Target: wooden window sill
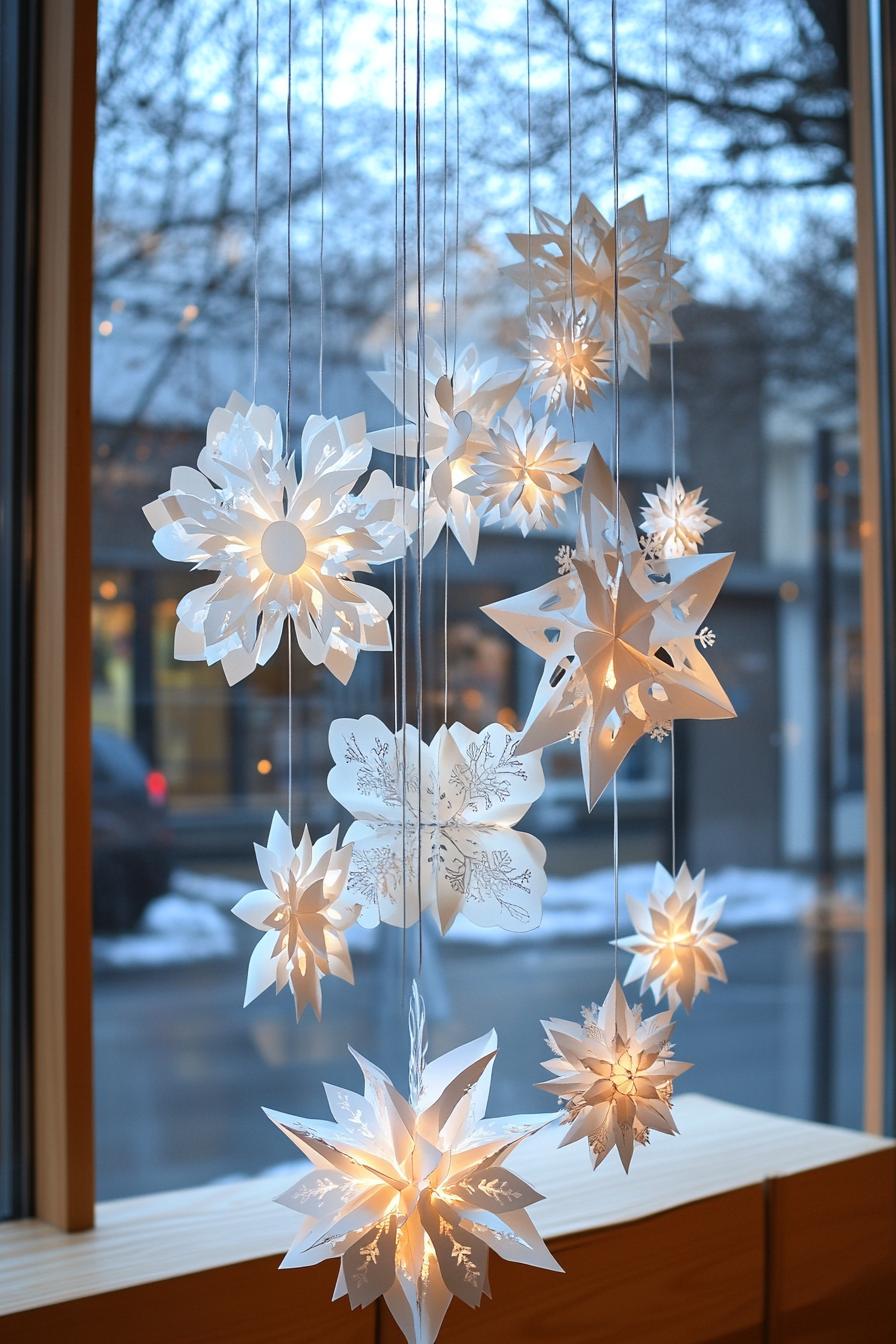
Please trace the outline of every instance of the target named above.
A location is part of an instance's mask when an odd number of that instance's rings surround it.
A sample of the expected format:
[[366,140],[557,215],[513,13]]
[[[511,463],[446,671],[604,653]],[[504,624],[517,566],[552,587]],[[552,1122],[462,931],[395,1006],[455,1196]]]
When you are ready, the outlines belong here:
[[[654,1339],[660,1310],[663,1342],[767,1339],[769,1319],[811,1318],[815,1334],[777,1333],[773,1338],[838,1339],[835,1312],[859,1306],[866,1329],[878,1297],[896,1288],[896,1145],[872,1136],[763,1114],[689,1094],[675,1104],[681,1135],[672,1141],[659,1135],[646,1153],[638,1153],[627,1178],[613,1157],[592,1177],[582,1145],[558,1150],[553,1130],[518,1151],[517,1170],[548,1196],[532,1213],[570,1275],[564,1279],[492,1260],[493,1300],[475,1313],[455,1304],[446,1321],[442,1338],[487,1339],[509,1330],[516,1339],[604,1340],[614,1339],[624,1317],[627,1342]],[[286,1183],[281,1176],[99,1204],[95,1230],[68,1236],[34,1220],[0,1226],[0,1341],[117,1337],[126,1321],[129,1340],[203,1341],[398,1340],[388,1314],[375,1308],[351,1314],[345,1301],[330,1306],[335,1265],[279,1276],[272,1271],[291,1237],[295,1216],[271,1201]]]

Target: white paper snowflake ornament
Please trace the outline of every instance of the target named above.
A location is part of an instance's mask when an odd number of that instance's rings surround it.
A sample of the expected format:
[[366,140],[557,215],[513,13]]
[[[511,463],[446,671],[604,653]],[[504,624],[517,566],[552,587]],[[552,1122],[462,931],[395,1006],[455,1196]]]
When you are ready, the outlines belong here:
[[648,220],[643,196],[619,207],[618,229],[609,223],[586,196],[580,196],[570,225],[540,210],[534,210],[538,231],[532,234],[509,234],[508,239],[524,260],[505,268],[505,273],[526,289],[531,285],[536,300],[555,307],[570,303],[570,288],[577,309],[584,308],[595,316],[599,327],[597,334],[612,348],[615,324],[614,256],[618,249],[618,308],[620,377],[632,366],[645,379],[650,373],[650,343],[666,343],[681,337],[671,313],[691,296],[675,277],[684,262],[668,253],[669,219]]
[[657,1004],[665,994],[673,1011],[682,1003],[689,1012],[698,994],[709,990],[711,978],[725,983],[727,979],[720,952],[736,943],[734,939],[716,930],[725,905],[725,896],[710,902],[704,892],[704,870],[693,878],[684,862],[675,878],[658,862],[646,903],[629,896],[628,907],[636,933],[617,940],[620,948],[634,955],[624,983],[641,980],[640,995],[651,989]]
[[525,347],[528,370],[526,381],[532,384],[533,396],[546,398],[548,414],[553,414],[563,403],[571,413],[575,408],[591,408],[593,396],[602,393],[611,381],[611,352],[594,328],[594,323],[584,311],[574,315],[571,310],[551,307],[534,316]]
[[[523,369],[504,369],[497,360],[481,361],[475,346],[468,346],[459,357],[451,376],[446,373],[445,355],[437,343],[427,337],[422,375],[424,404],[420,443],[426,466],[425,496],[420,512],[424,514],[423,553],[427,553],[446,524],[451,529],[471,563],[475,562],[479,535],[478,500],[462,487],[474,473],[474,464],[481,451],[489,447],[489,429],[496,416],[508,405],[522,383]],[[372,445],[388,454],[413,457],[418,453],[419,396],[417,351],[409,346],[398,366],[388,353],[384,372],[371,372],[370,377],[408,423],[370,434]]]
[[704,622],[733,561],[732,553],[655,560],[642,552],[628,509],[617,495],[614,481],[596,448],[591,448],[580,503],[579,527],[575,551],[563,556],[562,573],[539,588],[483,608],[503,629],[546,661],[518,746],[522,753],[568,738],[579,743],[586,797],[592,808],[630,749],[642,737],[668,731],[668,725],[680,718],[712,719],[734,717],[733,707],[702,653],[708,636]]
[[371,450],[361,414],[343,419],[309,416],[302,435],[300,476],[294,455],[285,457],[278,418],[270,408],[251,406],[234,392],[225,408],[214,411],[209,423],[208,440],[199,457],[199,470],[183,467],[173,469],[170,489],[143,510],[155,530],[154,545],[162,555],[217,574],[215,582],[187,593],[178,606],[174,650],[176,658],[221,663],[231,685],[270,659],[280,642],[284,625],[289,620],[302,653],[312,664],[323,664],[342,682],[349,680],[360,650],[388,650],[392,644],[388,625],[391,603],[382,591],[355,578],[375,566],[398,558],[407,547],[405,498],[383,471],[374,471],[360,493],[351,492],[369,465]]
[[263,934],[249,961],[244,1007],[273,984],[278,994],[288,983],[294,999],[297,1022],[309,1005],[320,1021],[322,1009],[321,979],[329,973],[353,985],[353,970],[345,933],[360,913],[358,907],[343,904],[352,846],[338,847],[338,828],[312,844],[307,826],[298,847],[294,846],[290,828],[277,812],[273,816],[267,846],[254,845],[264,888],[247,893],[233,908],[233,913]]
[[330,748],[335,764],[328,777],[329,793],[356,818],[345,835],[354,846],[347,884],[347,897],[361,905],[360,923],[369,927],[381,921],[402,927],[416,922],[422,910],[433,908],[444,934],[460,913],[479,926],[525,931],[538,925],[545,888],[545,849],[538,839],[515,828],[545,786],[539,753],[516,754],[518,735],[495,723],[476,734],[459,723],[440,729],[430,744],[420,743],[416,728],[409,726],[395,734],[373,715],[357,719],[336,719],[330,727]]
[[671,1097],[675,1079],[692,1065],[673,1059],[670,1041],[673,1026],[671,1010],[643,1020],[641,1006],[629,1007],[618,979],[613,983],[602,1005],[582,1009],[582,1024],[553,1018],[542,1023],[555,1056],[543,1065],[554,1077],[535,1086],[560,1098],[568,1128],[560,1146],[586,1138],[595,1169],[614,1147],[628,1172],[636,1144],[647,1144],[651,1129],[672,1135],[678,1132],[671,1113]]
[[657,493],[644,492],[646,503],[641,509],[643,520],[639,528],[645,535],[645,549],[650,556],[658,558],[672,558],[698,554],[708,531],[720,522],[709,514],[707,502],[701,499],[702,487],[686,492],[678,475],[673,481],[670,477],[665,486],[657,485]]
[[516,1146],[545,1125],[545,1116],[517,1116],[484,1120],[497,1041],[494,1031],[427,1064],[422,1045],[412,1054],[410,1100],[406,1100],[382,1071],[351,1049],[364,1077],[364,1096],[325,1085],[333,1121],[308,1120],[268,1110],[266,1114],[313,1164],[313,1168],[277,1200],[301,1216],[297,1234],[281,1268],[305,1267],[332,1258],[340,1261],[335,1298],[347,1295],[352,1308],[368,1306],[381,1296],[407,1341],[413,1344],[434,1344],[453,1296],[474,1308],[488,1292],[489,1250],[509,1260],[562,1273],[525,1210],[543,1197],[504,1164]]
[[565,509],[565,497],[581,487],[581,480],[574,474],[583,464],[590,446],[587,442],[571,442],[562,438],[548,414],[536,419],[518,400],[514,400],[489,434],[490,444],[475,461],[473,474],[461,487],[479,500],[478,506],[483,523],[496,523],[507,529],[518,528],[523,535],[558,526]]

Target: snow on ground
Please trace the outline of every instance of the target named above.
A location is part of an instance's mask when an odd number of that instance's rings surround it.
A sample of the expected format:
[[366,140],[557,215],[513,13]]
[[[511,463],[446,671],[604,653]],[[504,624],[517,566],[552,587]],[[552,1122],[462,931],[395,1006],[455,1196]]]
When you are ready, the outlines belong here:
[[[177,869],[172,877],[172,892],[150,903],[134,933],[94,939],[94,962],[98,969],[146,968],[232,956],[236,948],[236,924],[229,911],[247,889],[245,882],[228,877]],[[573,877],[550,877],[540,929],[527,933],[481,928],[460,917],[446,938],[453,945],[499,946],[524,938],[552,941],[613,932],[613,874],[608,868]],[[799,922],[812,906],[816,886],[811,876],[780,870],[730,866],[708,877],[705,890],[713,897],[724,894],[728,897],[722,926],[726,931]],[[626,895],[646,895],[652,878],[652,865],[624,866],[620,872],[620,922],[627,928]],[[376,947],[377,931],[354,926],[348,933],[353,953],[363,955]]]

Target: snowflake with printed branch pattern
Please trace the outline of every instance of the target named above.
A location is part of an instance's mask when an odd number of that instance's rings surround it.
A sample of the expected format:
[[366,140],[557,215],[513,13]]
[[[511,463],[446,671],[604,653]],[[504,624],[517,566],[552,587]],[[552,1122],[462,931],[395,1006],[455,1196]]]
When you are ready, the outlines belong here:
[[709,514],[707,502],[701,499],[702,487],[689,491],[684,490],[680,479],[677,475],[673,481],[670,477],[665,486],[657,485],[657,493],[644,492],[646,503],[641,510],[643,518],[640,528],[646,537],[645,549],[652,558],[673,558],[697,554],[708,531],[720,522]]
[[[349,897],[361,904],[360,924],[370,926],[382,922],[402,926],[416,922],[422,910],[433,907],[444,934],[460,913],[478,925],[524,931],[540,923],[542,898],[546,887],[544,846],[535,837],[514,829],[545,786],[539,753],[516,754],[518,735],[495,723],[477,734],[460,724],[441,728],[430,744],[421,743],[412,725],[395,734],[373,715],[355,719],[337,719],[330,727],[330,748],[335,764],[328,777],[329,793],[356,818],[345,837],[354,846],[347,887]],[[418,849],[422,876],[418,884]]]
[[322,1009],[321,979],[329,973],[353,985],[353,970],[345,934],[359,914],[359,907],[342,905],[351,855],[351,846],[338,847],[338,828],[312,844],[307,826],[298,847],[294,846],[290,828],[276,811],[272,819],[267,846],[254,845],[264,888],[247,893],[233,908],[233,914],[264,934],[251,954],[248,970],[244,1007],[273,984],[278,994],[288,983],[294,998],[297,1022],[309,1004],[320,1021]]
[[195,469],[180,466],[172,471],[170,489],[143,510],[155,531],[154,546],[166,558],[191,563],[196,570],[217,572],[214,583],[189,592],[178,605],[174,649],[176,658],[221,663],[229,683],[235,683],[269,660],[279,645],[285,623],[290,622],[301,652],[312,664],[325,665],[341,682],[348,682],[361,649],[385,651],[392,647],[388,621],[392,603],[379,588],[359,582],[355,576],[403,555],[409,538],[402,520],[406,498],[383,471],[374,471],[358,495],[351,492],[369,466],[371,451],[362,414],[343,419],[310,416],[301,437],[301,475],[295,457],[284,452],[279,419],[271,408],[251,405],[236,393],[210,417],[206,442]]
[[601,1006],[582,1009],[582,1024],[553,1018],[542,1023],[555,1056],[542,1065],[554,1076],[535,1085],[561,1099],[567,1131],[561,1147],[586,1138],[595,1169],[614,1147],[628,1172],[636,1143],[647,1144],[651,1129],[672,1135],[678,1132],[671,1113],[671,1098],[675,1079],[692,1065],[672,1059],[670,1039],[673,1027],[671,1010],[642,1020],[641,1006],[629,1007],[622,987],[616,979]]
[[350,1049],[364,1076],[364,1096],[324,1084],[333,1121],[308,1120],[272,1111],[265,1113],[311,1162],[313,1169],[277,1199],[301,1218],[296,1236],[281,1268],[305,1267],[333,1258],[340,1261],[335,1297],[347,1295],[352,1308],[365,1307],[381,1296],[408,1342],[434,1343],[453,1296],[474,1308],[488,1291],[489,1250],[511,1261],[561,1272],[525,1209],[543,1197],[504,1164],[516,1147],[546,1124],[544,1115],[484,1120],[497,1041],[494,1031],[427,1064],[423,1023],[415,986],[412,1004],[412,1047],[408,1101],[381,1070]]
[[693,878],[684,862],[675,878],[658,862],[646,903],[629,896],[628,907],[636,933],[616,940],[620,948],[634,955],[625,980],[626,985],[641,978],[640,995],[651,989],[657,1004],[665,994],[672,1011],[681,1003],[689,1012],[698,994],[709,990],[711,978],[723,982],[727,980],[720,952],[734,945],[734,939],[717,931],[716,927],[724,909],[725,897],[709,902],[704,892],[704,870]]

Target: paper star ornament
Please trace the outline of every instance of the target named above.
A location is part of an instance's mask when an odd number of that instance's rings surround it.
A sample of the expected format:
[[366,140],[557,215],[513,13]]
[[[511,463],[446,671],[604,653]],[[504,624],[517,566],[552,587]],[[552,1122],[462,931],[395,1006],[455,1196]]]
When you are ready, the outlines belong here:
[[518,735],[495,723],[477,734],[460,724],[441,728],[430,744],[420,742],[416,728],[409,726],[395,734],[373,715],[334,720],[328,741],[335,764],[328,777],[329,792],[355,819],[345,836],[354,846],[347,884],[348,898],[361,904],[360,924],[371,926],[383,921],[400,927],[416,922],[422,910],[432,907],[444,934],[460,913],[479,926],[526,930],[540,923],[542,898],[546,888],[545,849],[538,839],[514,828],[545,787],[539,753],[517,754]]
[[719,520],[710,515],[706,501],[701,499],[702,487],[686,492],[677,475],[673,481],[670,477],[665,486],[657,485],[657,493],[644,492],[646,503],[641,510],[643,520],[639,527],[646,537],[645,548],[651,556],[658,558],[673,558],[697,554],[708,531],[719,524]]
[[313,1164],[313,1169],[277,1200],[301,1216],[297,1234],[281,1268],[306,1267],[330,1258],[340,1260],[335,1297],[347,1295],[352,1308],[368,1306],[381,1296],[408,1342],[434,1344],[453,1296],[474,1308],[489,1291],[488,1262],[490,1249],[509,1260],[562,1273],[525,1210],[543,1197],[504,1164],[516,1147],[545,1124],[543,1115],[484,1120],[497,1039],[494,1031],[427,1064],[417,1061],[419,1088],[407,1101],[383,1072],[352,1050],[364,1077],[364,1096],[325,1085],[333,1121],[308,1120],[272,1111],[265,1113]]
[[562,563],[563,573],[537,589],[482,608],[516,639],[545,659],[545,666],[518,744],[520,753],[539,749],[568,737],[578,740],[588,807],[593,807],[630,749],[643,735],[654,735],[679,718],[711,719],[733,717],[734,709],[698,646],[708,642],[704,622],[734,559],[731,553],[657,560],[643,554],[626,505],[617,495],[614,481],[596,448],[592,448],[585,471],[576,548]]
[[[489,426],[511,400],[522,382],[523,370],[504,369],[497,360],[481,361],[475,346],[468,346],[459,357],[451,377],[447,376],[445,355],[434,340],[426,338],[424,366],[420,377],[416,350],[408,347],[400,364],[387,354],[385,371],[370,373],[370,377],[408,423],[370,434],[372,444],[388,454],[414,458],[418,451],[418,425],[426,472],[424,500],[419,509],[423,517],[423,554],[429,551],[446,524],[453,533],[472,564],[476,558],[480,524],[477,498],[461,487],[472,477],[479,452],[489,447]],[[423,383],[423,420],[421,424],[418,381]]]
[[736,943],[734,939],[716,930],[724,908],[725,896],[710,902],[704,892],[704,870],[693,878],[686,864],[682,864],[675,878],[657,863],[651,888],[645,903],[628,897],[628,907],[636,933],[617,940],[619,948],[634,954],[625,981],[626,985],[641,978],[641,996],[650,988],[657,1004],[665,994],[671,1009],[676,1009],[681,1002],[689,1012],[697,995],[710,989],[710,979],[726,982],[727,978],[720,952]]
[[472,475],[461,487],[479,500],[478,507],[483,523],[496,523],[505,528],[518,528],[524,537],[533,531],[557,527],[565,508],[565,497],[581,487],[581,481],[574,473],[581,468],[590,446],[585,442],[573,442],[563,439],[547,414],[537,419],[518,401],[514,400],[489,434],[490,444],[475,461]]
[[251,956],[248,969],[244,1007],[273,984],[278,994],[288,983],[294,998],[297,1022],[309,1004],[320,1021],[322,1008],[321,980],[329,973],[353,985],[353,970],[345,933],[357,917],[358,907],[342,906],[351,855],[351,846],[338,847],[338,828],[312,844],[307,826],[296,849],[287,823],[275,812],[266,846],[254,845],[264,888],[247,893],[233,908],[233,913],[263,934]]
[[542,1023],[555,1056],[543,1065],[554,1077],[535,1086],[560,1098],[568,1128],[560,1147],[586,1138],[595,1169],[615,1147],[624,1169],[628,1172],[636,1144],[647,1144],[651,1129],[672,1135],[678,1132],[671,1113],[671,1098],[675,1079],[692,1065],[673,1060],[670,1039],[673,1027],[671,1010],[643,1020],[641,1006],[629,1007],[618,979],[613,983],[602,1005],[582,1009],[582,1024],[553,1018]]
[[309,416],[301,440],[301,474],[294,455],[285,455],[278,416],[268,407],[251,406],[235,392],[225,408],[213,412],[197,470],[181,466],[172,471],[170,489],[143,510],[155,530],[154,545],[161,555],[217,574],[213,583],[189,592],[178,605],[174,650],[176,658],[222,664],[228,683],[235,683],[269,660],[280,643],[284,624],[290,622],[301,652],[314,665],[324,664],[342,683],[350,679],[360,649],[388,650],[391,646],[388,618],[392,604],[382,591],[355,578],[376,565],[399,558],[409,540],[402,521],[405,499],[383,471],[374,471],[360,493],[351,493],[369,466],[371,451],[362,414],[343,419]]
[[620,206],[615,228],[584,194],[579,199],[570,225],[538,209],[534,211],[538,231],[532,234],[509,234],[508,239],[524,260],[504,269],[507,274],[525,289],[531,285],[535,299],[557,308],[574,303],[575,308],[593,312],[599,326],[598,334],[612,348],[614,337],[614,255],[618,252],[618,308],[620,377],[632,366],[645,379],[650,373],[650,344],[680,339],[680,334],[671,313],[691,297],[675,276],[684,263],[668,252],[669,219],[648,220],[643,196]]
[[532,384],[533,396],[547,398],[548,413],[554,412],[562,402],[571,413],[576,408],[590,408],[594,395],[602,392],[611,380],[611,352],[584,311],[574,315],[570,309],[549,308],[545,311],[534,315],[525,348],[528,370],[525,380]]

